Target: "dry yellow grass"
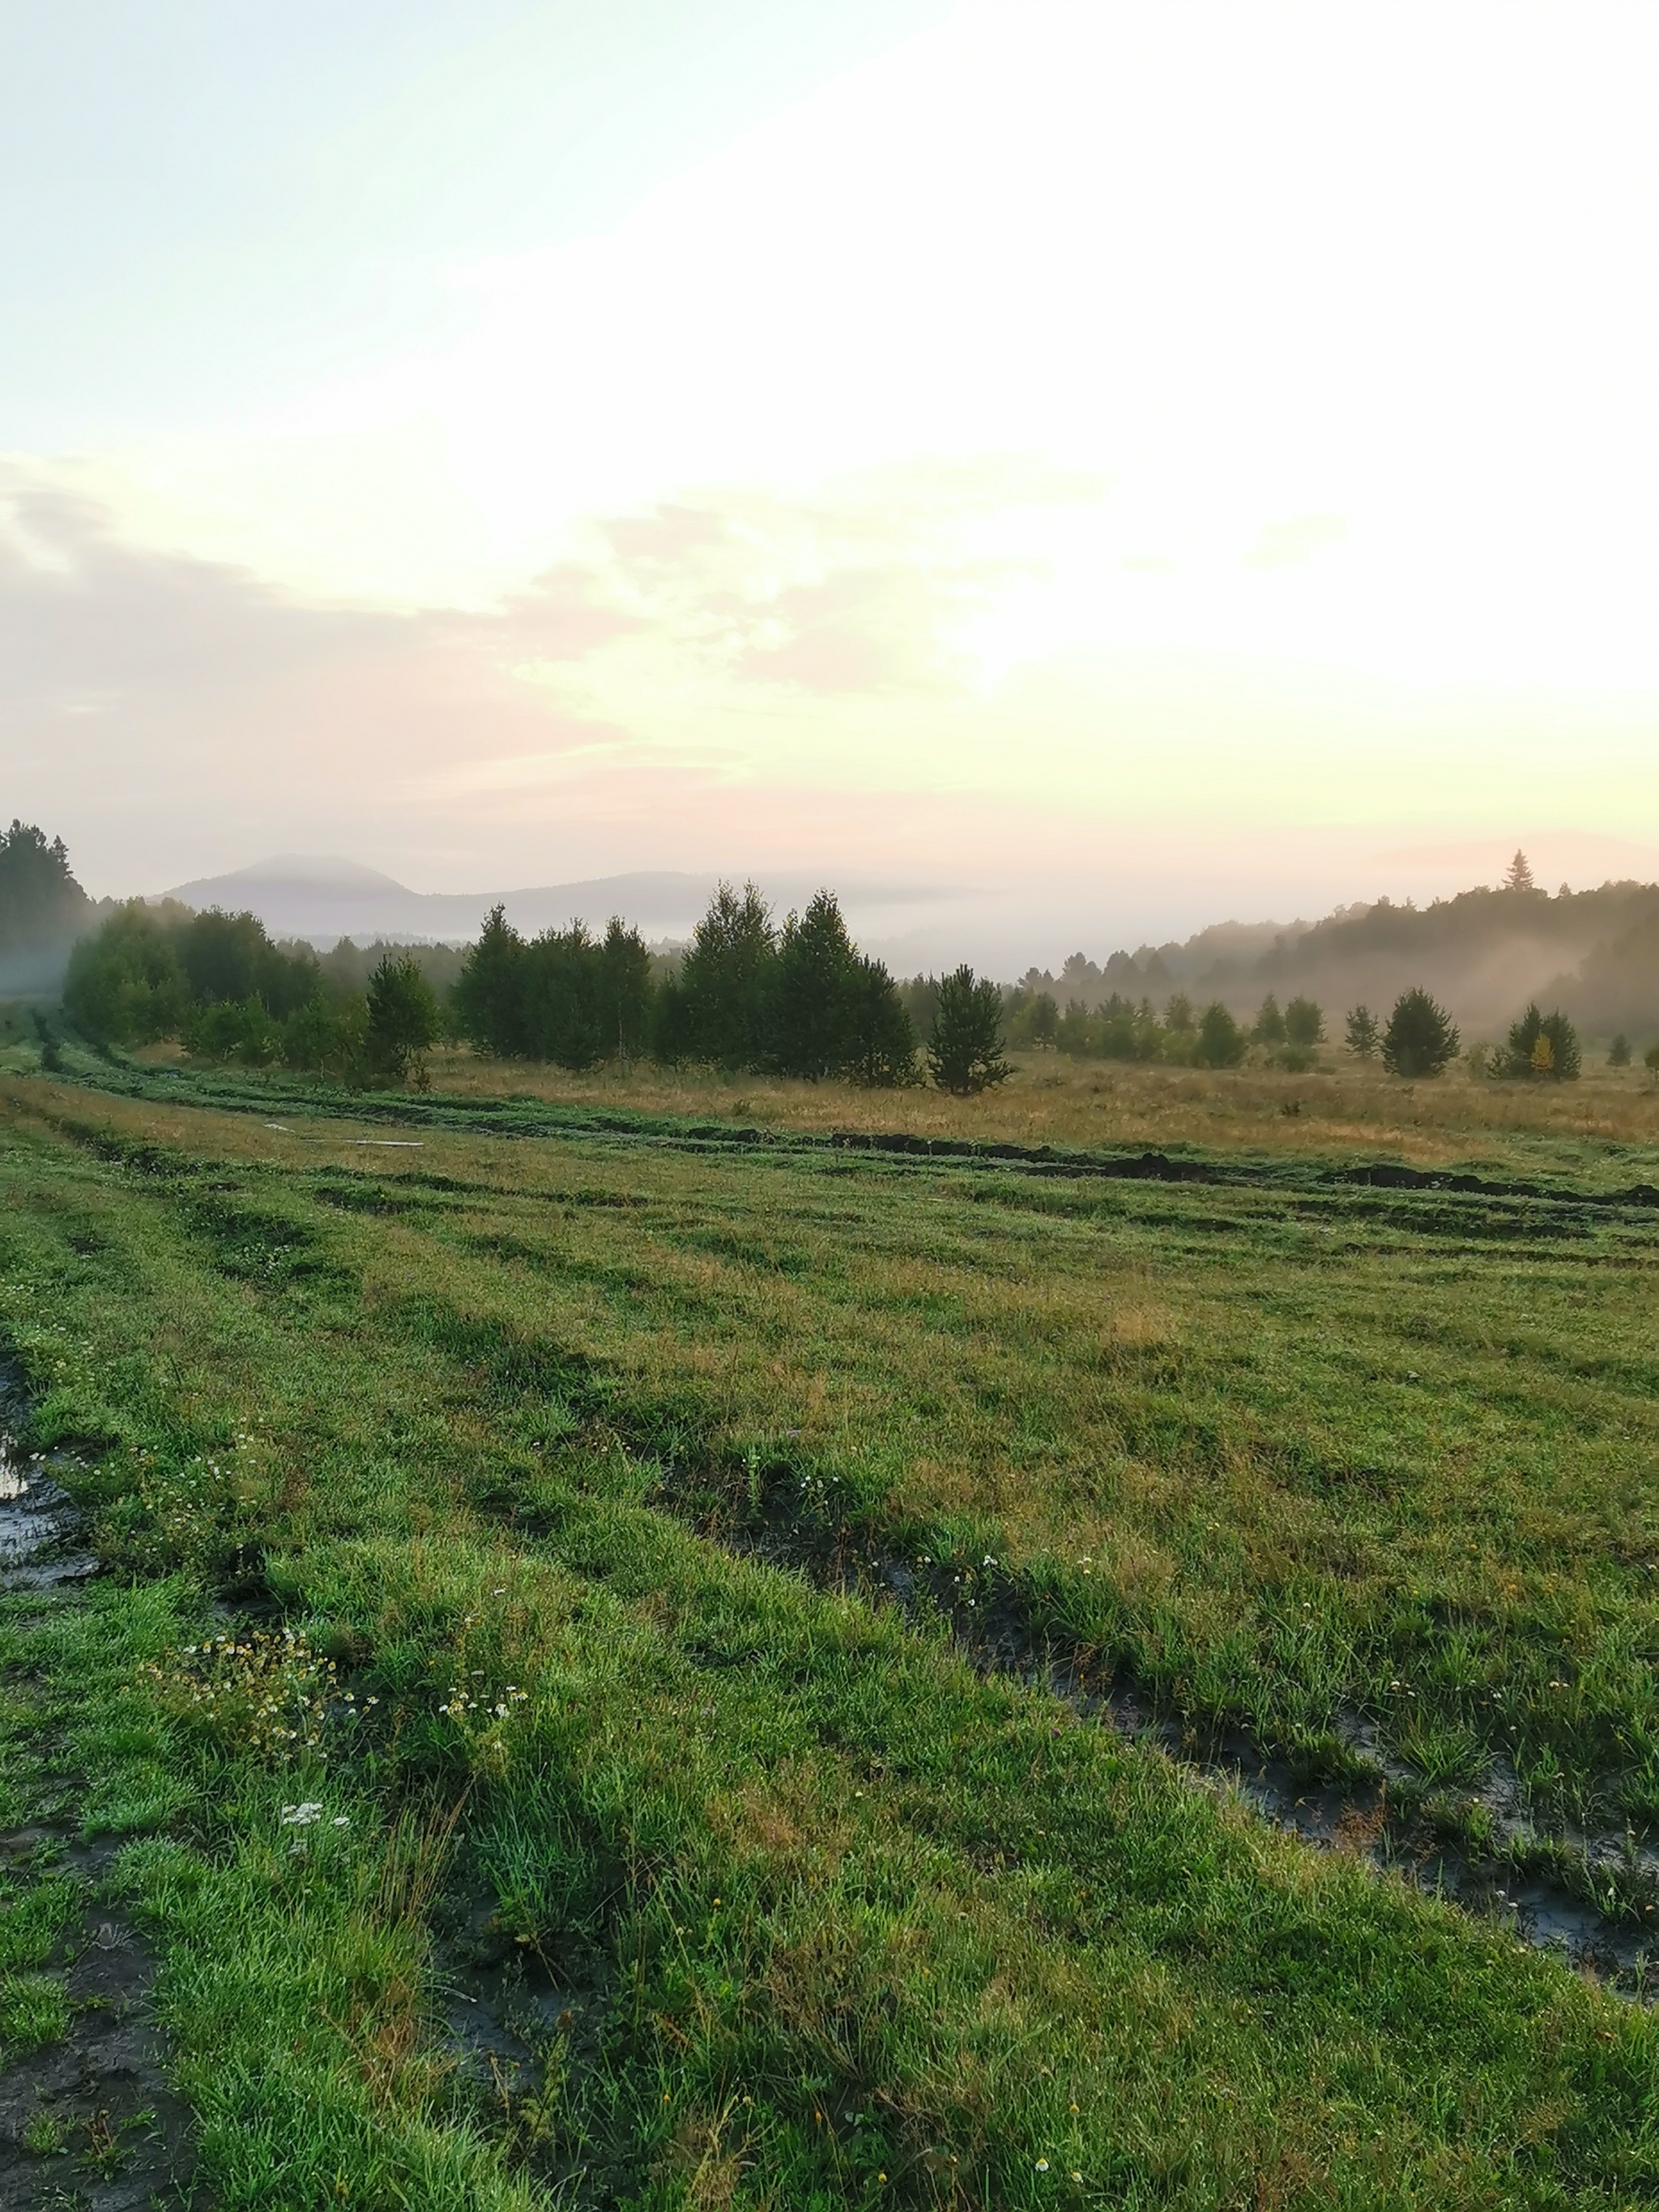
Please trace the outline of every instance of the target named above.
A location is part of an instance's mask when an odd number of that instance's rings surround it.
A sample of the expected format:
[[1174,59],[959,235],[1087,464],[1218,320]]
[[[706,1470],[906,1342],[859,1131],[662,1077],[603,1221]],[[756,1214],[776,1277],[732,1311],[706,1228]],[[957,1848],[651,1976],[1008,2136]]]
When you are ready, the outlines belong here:
[[872,1091],[848,1085],[640,1066],[624,1074],[611,1066],[579,1076],[555,1067],[491,1062],[457,1049],[435,1055],[429,1066],[433,1089],[460,1095],[520,1095],[553,1102],[713,1117],[788,1129],[877,1131],[1069,1146],[1129,1144],[1237,1147],[1305,1155],[1355,1149],[1432,1167],[1473,1156],[1535,1165],[1542,1147],[1659,1146],[1659,1091],[1643,1071],[1595,1069],[1576,1085],[1527,1085],[1473,1079],[1459,1069],[1434,1082],[1405,1083],[1342,1056],[1323,1071],[1297,1075],[1273,1069],[1215,1071],[1071,1060],[1050,1053],[1017,1056],[1015,1075],[1005,1086],[973,1099],[957,1099],[928,1088]]

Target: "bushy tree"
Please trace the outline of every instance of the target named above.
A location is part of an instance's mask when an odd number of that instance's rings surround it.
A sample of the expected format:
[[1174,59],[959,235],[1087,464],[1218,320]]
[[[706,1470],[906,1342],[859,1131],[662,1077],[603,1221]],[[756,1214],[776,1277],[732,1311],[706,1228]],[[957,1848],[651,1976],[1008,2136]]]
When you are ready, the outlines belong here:
[[1632,1062],[1632,1048],[1628,1037],[1622,1032],[1618,1032],[1611,1040],[1607,1057],[1608,1066],[1614,1067],[1627,1067]]
[[454,1018],[460,1034],[480,1053],[502,1058],[526,1056],[530,1049],[526,999],[526,945],[523,939],[505,919],[504,909],[499,903],[488,915],[478,940],[467,955],[453,993]]
[[1190,1001],[1184,994],[1177,993],[1170,997],[1166,1005],[1164,1014],[1164,1024],[1167,1032],[1178,1036],[1194,1031],[1196,1025],[1194,1012]]
[[218,999],[197,1006],[185,1027],[185,1042],[192,1056],[218,1060],[235,1060],[251,1067],[272,1065],[279,1054],[283,1036],[262,1001],[255,994],[240,1000]]
[[1243,1060],[1248,1041],[1244,1032],[1225,1006],[1214,1001],[1206,1007],[1200,1019],[1197,1036],[1192,1055],[1195,1064],[1214,1069],[1237,1066]]
[[1382,1040],[1382,1062],[1389,1073],[1408,1078],[1437,1077],[1457,1054],[1460,1035],[1447,1013],[1425,990],[1415,987],[1401,994],[1394,1007]]
[[1325,1031],[1322,1011],[1316,1002],[1304,994],[1291,999],[1285,1011],[1284,1018],[1286,1039],[1291,1046],[1303,1051],[1310,1051],[1324,1040]]
[[740,897],[729,884],[722,882],[695,932],[678,975],[683,1056],[732,1069],[764,1067],[771,1059],[771,1025],[777,945],[769,911],[752,882]]
[[283,1026],[281,1054],[284,1064],[301,1072],[329,1073],[348,1082],[358,1073],[365,1060],[368,1019],[367,1000],[360,992],[319,992],[289,1015]]
[[64,1010],[77,1030],[99,1045],[148,1043],[178,1035],[189,1016],[191,994],[179,951],[179,923],[185,909],[155,909],[136,899],[118,908],[93,936],[82,939],[71,952],[64,993]]
[[404,1079],[440,1033],[439,1012],[435,995],[416,962],[411,957],[385,954],[368,981],[366,1048],[370,1064],[378,1073]]
[[1251,1032],[1251,1041],[1271,1048],[1284,1044],[1286,1040],[1286,1027],[1285,1017],[1279,1006],[1275,995],[1270,993],[1264,999],[1258,1011]]
[[1581,1047],[1574,1026],[1559,1010],[1544,1015],[1534,1002],[1509,1031],[1504,1073],[1512,1077],[1573,1080],[1580,1077],[1582,1060]]
[[1012,1072],[1001,1052],[1001,994],[990,979],[976,979],[971,967],[964,963],[939,981],[936,1013],[927,1050],[930,1071],[936,1086],[958,1096],[971,1096],[1006,1079]]
[[1377,1054],[1381,1043],[1381,1030],[1376,1017],[1368,1007],[1361,1004],[1352,1010],[1346,1018],[1345,1034],[1348,1048],[1363,1060],[1369,1060]]

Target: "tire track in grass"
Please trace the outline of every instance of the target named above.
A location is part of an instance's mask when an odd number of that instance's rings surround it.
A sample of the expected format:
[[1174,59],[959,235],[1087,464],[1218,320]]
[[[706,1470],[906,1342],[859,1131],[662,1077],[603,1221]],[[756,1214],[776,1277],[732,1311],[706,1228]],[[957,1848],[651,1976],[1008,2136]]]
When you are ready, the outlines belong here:
[[[168,2081],[165,2046],[149,2004],[155,1960],[108,1887],[121,1838],[84,1838],[49,1765],[48,1735],[31,1721],[26,1689],[12,1723],[22,1741],[21,1794],[31,1802],[27,1817],[0,1837],[0,2212],[31,2212],[54,2202],[94,2212],[166,2212],[189,2205],[194,2156],[191,2112]],[[0,1591],[9,1596],[13,1632],[28,1626],[16,1602],[26,1593],[35,1613],[79,1602],[79,1586],[98,1570],[95,1557],[76,1547],[79,1516],[52,1469],[64,1464],[24,1455],[17,1442],[27,1413],[16,1374],[0,1368]]]

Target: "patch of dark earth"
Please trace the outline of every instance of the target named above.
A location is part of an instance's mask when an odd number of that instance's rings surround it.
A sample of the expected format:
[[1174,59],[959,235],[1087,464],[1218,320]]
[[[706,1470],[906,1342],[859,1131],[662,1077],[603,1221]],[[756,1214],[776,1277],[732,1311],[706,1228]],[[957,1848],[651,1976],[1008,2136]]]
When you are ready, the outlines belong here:
[[[67,1822],[44,1818],[0,1836],[0,1863],[20,1874],[67,1874],[77,1879],[87,1902],[61,1937],[46,1968],[62,1978],[74,2021],[68,2037],[10,2062],[0,2080],[0,2212],[152,2212],[204,2204],[191,2181],[194,2164],[190,2112],[167,2080],[165,2045],[149,2005],[155,1963],[149,1949],[105,1887],[118,1840],[82,1841]],[[15,1374],[0,1370],[0,1591],[66,1592],[96,1571],[96,1558],[76,1547],[76,1511],[53,1470],[67,1471],[63,1459],[25,1455],[14,1443],[26,1410]]]
[[[1565,1828],[1540,1834],[1516,1776],[1500,1765],[1478,1789],[1432,1789],[1386,1749],[1371,1722],[1356,1711],[1339,1715],[1334,1730],[1341,1772],[1326,1777],[1236,1726],[1208,1726],[1173,1711],[1169,1698],[1121,1664],[1111,1665],[1048,1620],[1019,1579],[995,1564],[967,1571],[902,1555],[800,1510],[797,1486],[787,1480],[763,1485],[755,1504],[730,1514],[709,1511],[707,1479],[693,1484],[666,1468],[654,1499],[728,1551],[805,1575],[817,1586],[895,1606],[914,1624],[946,1622],[961,1652],[981,1674],[1017,1680],[1131,1741],[1160,1747],[1200,1786],[1238,1794],[1272,1822],[1315,1848],[1341,1852],[1377,1872],[1393,1871],[1421,1891],[1495,1923],[1639,2002],[1659,2001],[1659,1851],[1626,1834],[1595,1835]],[[1478,1815],[1483,1842],[1471,1841],[1471,1815]]]
[[624,2140],[610,2141],[588,2112],[587,2089],[600,2080],[606,2051],[618,2027],[615,1965],[601,1943],[584,1930],[541,1931],[532,1942],[503,1927],[495,1894],[484,1882],[448,1889],[433,1907],[432,1922],[446,2049],[454,2066],[456,2094],[471,2116],[507,2142],[515,2159],[573,2209],[610,2205],[630,2192],[632,2157]]

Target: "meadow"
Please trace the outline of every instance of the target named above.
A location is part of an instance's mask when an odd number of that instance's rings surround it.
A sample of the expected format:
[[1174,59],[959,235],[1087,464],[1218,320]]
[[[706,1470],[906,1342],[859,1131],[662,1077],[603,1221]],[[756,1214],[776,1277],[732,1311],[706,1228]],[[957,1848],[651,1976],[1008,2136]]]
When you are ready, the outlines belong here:
[[[9,1862],[0,2036],[9,2062],[74,2035],[63,1954],[88,1910],[124,1915],[155,1957],[154,1996],[204,2201],[230,2205],[1634,2206],[1659,2192],[1655,2020],[1645,2002],[1659,1829],[1654,1269],[1659,1262],[1659,1101],[1641,1079],[1606,1074],[1571,1087],[1028,1066],[989,1098],[433,1066],[430,1091],[353,1102],[295,1080],[87,1060],[75,1081],[0,1079],[0,1328],[28,1391],[28,1443],[63,1450],[99,1578],[1,1600]],[[1333,1810],[1318,1850],[1261,1814],[1246,1766]],[[41,2124],[38,2168],[70,2188],[93,2151]],[[929,1153],[830,1144],[836,1130],[978,1148]],[[1530,1898],[1570,1903],[1571,1942],[1549,1949]]]

